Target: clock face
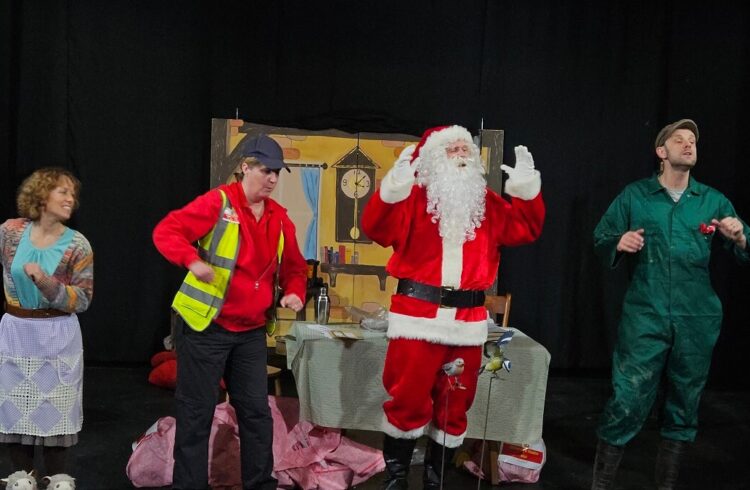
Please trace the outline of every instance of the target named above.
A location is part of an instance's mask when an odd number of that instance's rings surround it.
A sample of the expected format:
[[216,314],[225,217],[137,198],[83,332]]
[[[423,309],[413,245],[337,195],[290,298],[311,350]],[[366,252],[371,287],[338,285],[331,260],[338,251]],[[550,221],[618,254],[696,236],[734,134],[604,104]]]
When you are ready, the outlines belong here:
[[361,198],[367,195],[371,186],[371,179],[364,170],[357,168],[346,170],[340,181],[341,190],[348,198]]
[[356,167],[344,167],[336,169],[337,186],[336,191],[335,222],[335,233],[336,241],[340,243],[372,243],[361,230],[361,221],[363,209],[374,192],[375,180],[375,167]]

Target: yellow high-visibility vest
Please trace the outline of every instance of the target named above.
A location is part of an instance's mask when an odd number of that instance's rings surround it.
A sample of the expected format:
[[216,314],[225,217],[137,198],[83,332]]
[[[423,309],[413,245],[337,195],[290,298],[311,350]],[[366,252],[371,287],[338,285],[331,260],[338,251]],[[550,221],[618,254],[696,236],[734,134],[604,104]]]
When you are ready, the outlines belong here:
[[206,283],[199,280],[190,271],[186,276],[172,303],[172,307],[193,330],[203,331],[220,312],[230,280],[236,264],[239,248],[239,219],[224,191],[220,189],[222,204],[219,216],[216,224],[210,232],[198,241],[198,250],[200,258],[209,264],[214,269],[214,278],[211,283]]

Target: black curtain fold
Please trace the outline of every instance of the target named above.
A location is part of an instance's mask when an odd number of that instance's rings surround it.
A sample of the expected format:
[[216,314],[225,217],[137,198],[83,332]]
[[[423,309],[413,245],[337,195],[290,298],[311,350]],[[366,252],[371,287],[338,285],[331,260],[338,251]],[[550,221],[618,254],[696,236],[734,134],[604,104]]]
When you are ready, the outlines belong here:
[[[253,122],[310,129],[419,133],[437,124],[458,123],[475,132],[484,118],[484,128],[505,130],[505,160],[512,163],[514,145],[528,145],[542,174],[548,217],[542,238],[534,245],[504,251],[499,283],[515,296],[511,323],[544,344],[552,354],[553,368],[608,369],[626,279],[624,271],[606,269],[593,254],[591,231],[608,205],[625,184],[650,174],[654,170],[653,139],[660,126],[682,117],[694,117],[701,130],[696,178],[723,191],[734,203],[740,216],[750,220],[750,198],[744,188],[749,172],[744,160],[744,122],[748,109],[750,25],[745,7],[691,2],[525,2],[474,0],[463,2],[320,2],[78,1],[53,4],[11,0],[0,5],[0,218],[14,217],[14,192],[21,179],[40,166],[54,164],[71,167],[83,180],[82,204],[73,224],[91,240],[96,256],[96,287],[93,308],[81,317],[89,362],[143,362],[158,349],[168,330],[168,305],[183,273],[156,254],[149,234],[162,215],[208,189],[210,118],[240,117]],[[749,289],[747,269],[738,269],[725,254],[717,253],[712,264],[715,286],[725,304],[725,320],[712,371],[713,384],[733,382],[743,356],[734,346],[746,341],[744,299]]]

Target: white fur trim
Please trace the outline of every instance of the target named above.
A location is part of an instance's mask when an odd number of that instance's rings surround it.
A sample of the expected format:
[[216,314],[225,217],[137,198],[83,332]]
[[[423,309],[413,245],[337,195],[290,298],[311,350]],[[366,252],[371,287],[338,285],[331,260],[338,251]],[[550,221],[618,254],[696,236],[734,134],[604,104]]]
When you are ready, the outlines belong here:
[[402,439],[416,439],[425,434],[430,424],[429,422],[423,426],[409,431],[404,431],[399,429],[389,422],[387,416],[383,413],[382,427],[382,431],[392,437]]
[[455,320],[455,308],[438,308],[438,316],[434,318],[415,317],[397,313],[389,312],[387,337],[393,339],[399,338],[423,340],[440,344],[451,345],[480,346],[487,340],[487,321],[467,322]]
[[509,195],[515,197],[525,200],[532,200],[538,195],[541,189],[541,180],[539,171],[534,170],[534,173],[526,179],[520,180],[509,178],[506,183],[504,191]]
[[461,445],[466,435],[466,431],[458,436],[449,434],[435,427],[434,425],[430,424],[425,434],[438,444],[443,445],[448,448],[455,448]]
[[456,318],[455,320],[457,309],[455,308],[437,308],[436,315],[435,319],[442,322],[456,322]]
[[441,271],[442,277],[441,284],[448,287],[460,288],[463,262],[463,244],[452,244],[443,239],[442,242],[442,260]]
[[393,178],[393,174],[390,170],[384,178],[381,184],[380,191],[380,197],[382,201],[389,204],[393,204],[405,200],[410,195],[412,187],[414,183],[414,179],[406,182],[398,182]]
[[430,134],[423,145],[420,149],[420,156],[429,151],[435,148],[447,145],[458,140],[463,140],[472,145],[474,144],[472,137],[468,130],[465,128],[457,125],[453,125]]

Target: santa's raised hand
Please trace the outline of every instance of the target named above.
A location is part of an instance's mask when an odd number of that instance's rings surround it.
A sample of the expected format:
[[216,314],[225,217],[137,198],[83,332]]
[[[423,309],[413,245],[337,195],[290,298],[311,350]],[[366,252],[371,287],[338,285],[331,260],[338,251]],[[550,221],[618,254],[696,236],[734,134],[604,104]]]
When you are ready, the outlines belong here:
[[501,169],[510,175],[505,184],[505,192],[511,196],[526,200],[530,200],[534,198],[539,194],[541,187],[541,180],[539,171],[535,170],[534,161],[532,155],[525,146],[515,146],[515,152],[516,160],[515,167],[511,167],[507,165],[501,165]]
[[412,156],[416,148],[415,144],[404,148],[395,162],[393,166],[385,176],[381,185],[380,195],[382,200],[387,203],[394,203],[405,199],[410,194],[411,188],[415,181],[415,175],[419,162],[419,158],[412,160]]
[[415,179],[415,174],[418,158],[412,161],[412,156],[416,147],[415,145],[409,145],[403,149],[395,162],[390,172],[395,182],[400,184],[403,183],[413,183]]

